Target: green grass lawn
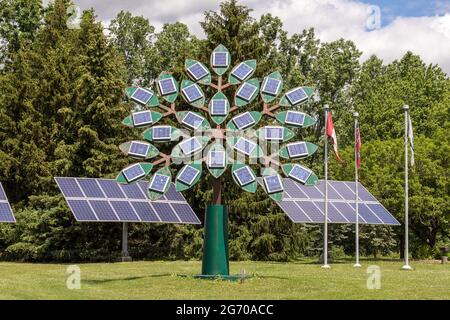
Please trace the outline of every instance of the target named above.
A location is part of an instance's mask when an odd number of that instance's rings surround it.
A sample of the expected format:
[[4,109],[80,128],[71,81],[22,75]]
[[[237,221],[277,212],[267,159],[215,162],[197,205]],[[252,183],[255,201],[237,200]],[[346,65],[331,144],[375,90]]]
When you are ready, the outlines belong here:
[[[243,283],[217,280],[204,280],[178,276],[182,274],[196,275],[202,267],[199,261],[177,261],[171,262],[161,261],[118,263],[79,264],[81,271],[81,290],[69,290],[66,286],[67,277],[66,272],[67,265],[57,264],[0,263],[0,299],[450,299],[450,264],[442,265],[435,262],[412,261],[415,271],[400,271],[402,263],[398,261],[384,261],[362,260],[363,267],[359,269],[352,268],[352,260],[333,264],[331,269],[325,270],[310,260],[289,263],[251,262],[232,262],[230,266],[232,273],[238,274],[242,269],[255,276]],[[381,288],[377,290],[369,290],[366,285],[368,277],[365,269],[370,265],[378,265],[381,271]]]

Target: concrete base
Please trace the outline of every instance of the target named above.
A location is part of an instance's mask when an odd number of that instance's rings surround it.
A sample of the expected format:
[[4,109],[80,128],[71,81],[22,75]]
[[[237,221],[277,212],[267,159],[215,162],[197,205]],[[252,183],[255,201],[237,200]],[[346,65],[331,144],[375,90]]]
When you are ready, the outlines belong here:
[[446,256],[442,256],[441,258],[441,262],[442,264],[446,264],[448,261],[448,257]]
[[360,268],[362,266],[360,265],[362,264],[356,263],[352,266],[356,268]]
[[321,268],[328,269],[332,268],[331,267],[330,265],[326,264],[324,265],[322,265]]
[[121,262],[131,262],[132,260],[131,256],[122,256],[121,258]]
[[414,269],[409,265],[405,265],[400,269],[408,271],[410,271]]

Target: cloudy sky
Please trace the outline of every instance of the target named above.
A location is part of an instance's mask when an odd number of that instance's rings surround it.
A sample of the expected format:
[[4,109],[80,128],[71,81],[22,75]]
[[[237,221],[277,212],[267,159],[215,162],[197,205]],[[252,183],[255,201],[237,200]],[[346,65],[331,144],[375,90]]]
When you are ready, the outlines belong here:
[[[319,38],[324,41],[330,41],[341,38],[353,40],[364,53],[363,60],[373,53],[388,62],[401,57],[408,49],[418,54],[428,63],[437,63],[450,75],[450,0],[297,0],[241,0],[240,2],[252,8],[254,17],[259,18],[261,14],[269,12],[281,18],[285,28],[290,34],[301,32],[304,28],[314,27]],[[179,21],[186,23],[194,34],[200,37],[205,37],[197,21],[203,20],[203,11],[219,9],[220,0],[131,0],[127,1],[119,0],[73,0],[82,10],[93,6],[99,18],[107,24],[121,10],[127,10],[136,15],[144,15],[159,30],[164,23]]]

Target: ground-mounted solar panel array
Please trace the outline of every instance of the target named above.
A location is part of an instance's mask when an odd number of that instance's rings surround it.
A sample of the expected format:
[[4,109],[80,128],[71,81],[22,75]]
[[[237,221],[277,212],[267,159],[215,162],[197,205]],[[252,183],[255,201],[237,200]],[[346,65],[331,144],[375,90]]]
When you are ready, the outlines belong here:
[[147,195],[148,182],[142,181],[129,184],[119,184],[115,180],[107,179],[56,177],[55,179],[65,198],[76,220],[84,222],[134,222],[200,224],[200,221],[181,193],[175,191],[175,186],[171,184],[167,193],[161,198],[156,201],[150,201]]
[[[293,180],[288,178],[283,178],[284,192],[284,199],[276,204],[286,213],[293,222],[300,223],[324,223],[324,181],[320,180],[318,184],[314,186],[306,186]],[[328,181],[328,223],[347,224],[356,222],[355,199],[355,182],[333,181]],[[401,225],[393,216],[362,184],[358,183],[359,205],[359,224],[386,225]]]
[[7,222],[12,223],[16,222],[15,218],[12,211],[11,207],[9,203],[2,185],[0,184],[0,222]]

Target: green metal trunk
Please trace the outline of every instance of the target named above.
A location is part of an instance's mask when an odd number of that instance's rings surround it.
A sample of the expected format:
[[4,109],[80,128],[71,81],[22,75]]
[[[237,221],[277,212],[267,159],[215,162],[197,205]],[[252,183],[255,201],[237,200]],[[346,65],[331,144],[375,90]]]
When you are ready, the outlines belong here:
[[222,205],[208,205],[206,209],[204,232],[204,242],[202,268],[202,275],[211,276],[229,276],[228,226],[228,216],[226,206]]

